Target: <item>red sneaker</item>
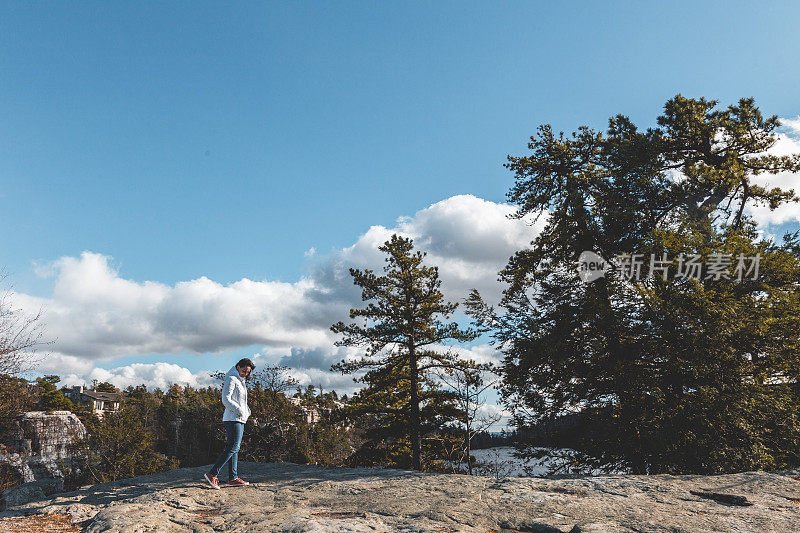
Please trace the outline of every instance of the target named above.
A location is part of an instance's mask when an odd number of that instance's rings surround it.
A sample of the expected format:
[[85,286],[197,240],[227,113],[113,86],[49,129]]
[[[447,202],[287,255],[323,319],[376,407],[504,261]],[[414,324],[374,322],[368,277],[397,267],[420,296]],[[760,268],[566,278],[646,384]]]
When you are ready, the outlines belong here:
[[249,482],[245,481],[240,478],[236,478],[236,479],[231,480],[226,483],[229,486],[242,486],[249,485]]
[[220,488],[218,478],[214,476],[210,476],[210,475],[211,474],[208,473],[204,474],[204,478],[209,485],[213,488],[219,490]]

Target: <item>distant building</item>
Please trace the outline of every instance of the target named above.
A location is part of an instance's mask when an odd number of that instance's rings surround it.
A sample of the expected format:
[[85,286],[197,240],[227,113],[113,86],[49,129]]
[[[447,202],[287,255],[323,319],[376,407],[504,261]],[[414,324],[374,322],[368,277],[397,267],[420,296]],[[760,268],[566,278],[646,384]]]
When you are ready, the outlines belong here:
[[297,397],[290,397],[292,398],[287,398],[289,402],[299,408],[302,411],[306,424],[313,425],[319,422],[323,416],[330,416],[330,415],[334,409],[340,409],[346,406],[343,402],[334,401],[334,408],[323,408],[317,409],[316,407],[304,405],[303,398]]
[[93,414],[102,417],[106,412],[115,411],[119,408],[123,395],[119,393],[101,392],[86,389],[82,386],[74,386],[72,390],[66,393],[66,396],[75,403],[83,405],[89,406]]
[[298,397],[287,398],[289,402],[299,408],[302,412],[306,423],[312,425],[318,422],[320,418],[320,413],[316,408],[303,405],[303,399]]

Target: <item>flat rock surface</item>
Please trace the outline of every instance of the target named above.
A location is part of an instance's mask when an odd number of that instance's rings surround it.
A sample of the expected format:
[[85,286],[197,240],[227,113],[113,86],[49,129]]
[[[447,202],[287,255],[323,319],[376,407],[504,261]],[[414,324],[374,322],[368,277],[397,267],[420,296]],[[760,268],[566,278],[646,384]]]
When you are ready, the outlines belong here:
[[513,478],[500,479],[394,470],[330,468],[290,464],[240,463],[239,471],[252,485],[214,490],[201,480],[207,467],[178,469],[165,473],[98,485],[9,509],[0,518],[35,513],[70,515],[86,532],[209,531],[374,532],[510,532],[514,531],[591,533],[606,532],[800,532],[800,479],[795,471],[782,474],[755,472],[715,476],[610,476],[567,479]]

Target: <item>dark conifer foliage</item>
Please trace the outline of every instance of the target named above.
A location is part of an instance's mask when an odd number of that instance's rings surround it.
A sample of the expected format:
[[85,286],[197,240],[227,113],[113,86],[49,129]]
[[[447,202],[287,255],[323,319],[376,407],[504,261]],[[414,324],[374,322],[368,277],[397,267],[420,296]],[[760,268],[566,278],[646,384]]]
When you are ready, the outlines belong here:
[[[546,215],[548,225],[527,250],[516,252],[500,275],[507,288],[498,309],[489,308],[474,291],[466,304],[483,331],[490,331],[504,355],[502,394],[507,405],[515,411],[518,429],[528,428],[580,410],[585,430],[577,432],[571,446],[585,452],[584,464],[608,468],[625,467],[637,473],[678,472],[712,473],[741,470],[781,468],[800,464],[800,397],[797,379],[800,368],[800,246],[797,233],[777,241],[760,236],[747,208],[758,204],[772,208],[796,199],[794,191],[764,186],[758,176],[800,170],[800,155],[775,156],[764,153],[776,142],[777,117],[764,118],[751,98],[721,110],[715,101],[677,96],[668,101],[655,127],[642,132],[624,115],[611,118],[607,135],[584,128],[568,137],[543,125],[529,143],[530,155],[510,156],[507,166],[516,179],[507,199],[520,207],[516,216]],[[577,263],[582,251],[593,251],[613,263],[624,254],[640,254],[644,264],[638,281],[620,267],[589,283],[578,277]],[[699,254],[707,266],[716,256],[731,260],[729,278],[713,275],[681,276],[679,270],[691,254]],[[735,276],[737,259],[760,256],[758,275]],[[666,270],[648,271],[652,260],[673,260]]]
[[446,302],[440,288],[441,283],[437,267],[423,264],[425,253],[414,250],[412,240],[395,234],[378,249],[386,254],[383,277],[370,270],[350,269],[354,284],[362,288],[362,300],[369,303],[362,309],[351,309],[349,318],[358,320],[349,324],[340,321],[331,327],[332,332],[344,334],[338,345],[365,348],[364,356],[357,360],[340,362],[331,368],[347,373],[368,369],[360,380],[367,385],[351,403],[354,412],[372,416],[371,445],[384,448],[379,455],[388,456],[393,464],[403,464],[403,458],[410,459],[410,466],[418,470],[422,468],[423,435],[429,434],[460,414],[453,394],[440,388],[430,375],[433,369],[453,368],[461,363],[452,351],[437,349],[436,344],[474,340],[476,333],[449,320],[458,304]]

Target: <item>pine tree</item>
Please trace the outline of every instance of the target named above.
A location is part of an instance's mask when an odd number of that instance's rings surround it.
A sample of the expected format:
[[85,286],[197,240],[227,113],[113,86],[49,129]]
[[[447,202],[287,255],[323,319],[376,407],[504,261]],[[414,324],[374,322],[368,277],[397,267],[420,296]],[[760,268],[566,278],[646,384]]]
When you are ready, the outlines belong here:
[[[800,464],[796,443],[800,439],[798,375],[800,371],[800,245],[797,234],[785,236],[782,243],[760,238],[754,222],[747,216],[747,205],[777,206],[796,199],[793,191],[759,185],[758,174],[800,170],[800,156],[776,156],[764,154],[776,141],[777,117],[764,118],[751,98],[721,110],[715,101],[677,96],[668,101],[656,127],[642,132],[624,115],[611,118],[607,136],[584,127],[570,137],[555,134],[545,125],[530,142],[531,155],[509,158],[508,168],[516,175],[508,199],[519,206],[517,216],[547,214],[548,224],[529,249],[515,253],[500,276],[507,285],[499,312],[483,303],[478,292],[473,292],[467,305],[475,319],[500,342],[504,355],[502,394],[520,430],[577,410],[587,425],[577,446],[587,452],[590,466],[630,468],[633,472],[716,472]],[[697,253],[705,264],[720,256],[732,259],[731,275],[739,257],[761,257],[758,277],[679,276],[680,259]],[[582,251],[594,251],[618,267],[590,283],[580,279],[576,265]],[[619,260],[624,254],[642,254],[644,264],[640,280]],[[647,271],[652,260],[672,260],[665,271]]]
[[49,375],[35,379],[39,398],[38,403],[38,408],[45,411],[70,411],[74,409],[73,403],[56,386],[60,381],[60,377],[55,375]]
[[394,235],[378,249],[387,254],[383,276],[378,276],[371,270],[350,269],[354,284],[362,288],[362,300],[371,302],[361,309],[350,309],[350,319],[363,319],[358,323],[338,322],[331,327],[333,333],[343,333],[343,339],[337,342],[337,346],[358,346],[366,349],[365,355],[357,360],[340,362],[331,368],[348,374],[366,368],[367,372],[359,379],[368,386],[361,391],[355,404],[365,412],[371,412],[381,419],[384,430],[406,436],[411,454],[411,467],[418,470],[422,468],[422,435],[442,426],[445,419],[456,415],[456,409],[446,393],[438,389],[428,376],[431,369],[451,367],[458,362],[453,352],[435,349],[435,345],[450,341],[470,341],[476,337],[471,329],[460,329],[456,323],[448,321],[458,304],[446,302],[439,288],[441,283],[437,267],[423,265],[425,253],[413,250],[413,240]]

